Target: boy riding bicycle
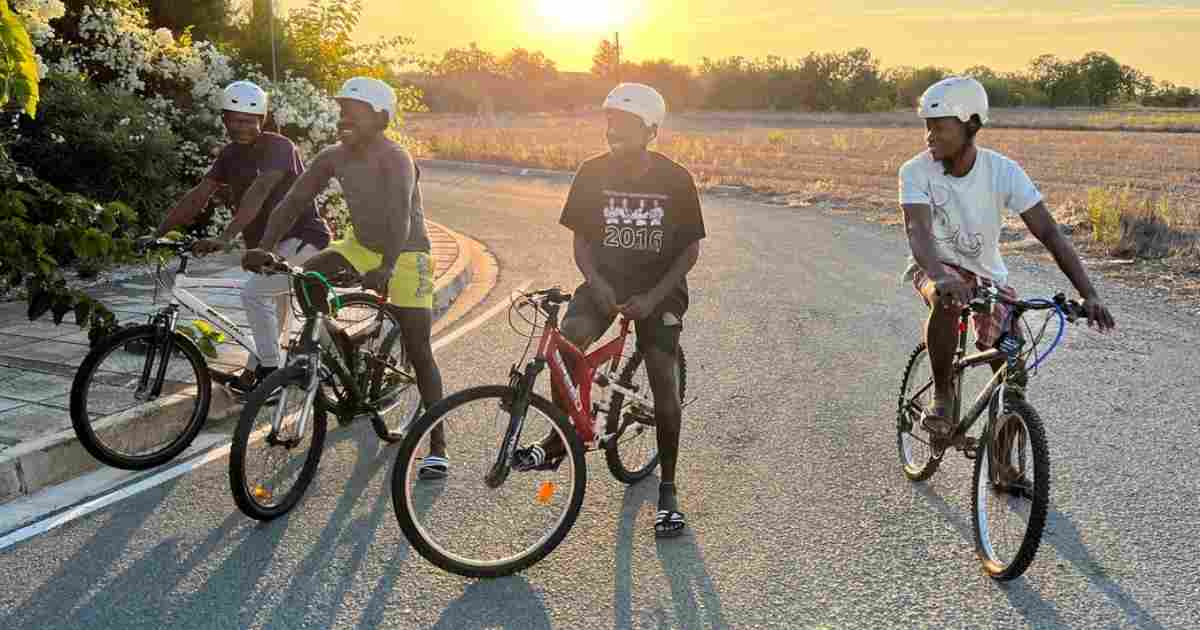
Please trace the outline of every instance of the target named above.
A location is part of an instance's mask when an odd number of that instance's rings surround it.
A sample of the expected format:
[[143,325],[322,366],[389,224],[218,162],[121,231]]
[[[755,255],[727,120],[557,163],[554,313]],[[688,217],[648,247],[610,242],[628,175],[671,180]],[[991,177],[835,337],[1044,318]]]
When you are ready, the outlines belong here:
[[[607,116],[607,141],[612,151],[585,161],[577,171],[559,222],[574,232],[574,257],[585,281],[575,292],[561,326],[562,333],[572,344],[584,351],[606,331],[618,313],[636,322],[637,344],[644,356],[655,405],[655,423],[662,470],[655,530],[658,536],[676,536],[685,528],[684,515],[679,510],[675,487],[679,437],[682,414],[676,372],[676,358],[683,317],[689,304],[686,276],[699,259],[699,242],[706,234],[698,193],[691,174],[681,165],[646,147],[655,139],[666,114],[666,103],[657,91],[646,85],[631,83],[615,87],[602,104]],[[518,470],[555,465],[565,450],[556,437],[549,437],[518,452]],[[568,406],[555,389],[554,402],[562,409]]]
[[[1016,299],[1016,292],[1007,284],[1008,274],[999,246],[1003,218],[1008,211],[1017,211],[1033,235],[1044,245],[1082,296],[1090,324],[1106,332],[1115,326],[1112,316],[1100,299],[1070,241],[1064,237],[1035,185],[1016,162],[992,150],[975,146],[976,133],[988,122],[988,97],[982,85],[973,78],[952,77],[931,85],[921,97],[918,115],[925,120],[927,149],[904,164],[899,171],[900,198],[911,255],[906,275],[931,311],[924,330],[934,379],[934,399],[922,422],[936,440],[946,440],[954,428],[950,414],[954,401],[952,377],[958,318],[977,288],[993,286],[1009,299]],[[973,321],[978,348],[986,351],[1004,332],[1020,336],[1019,327],[1009,318],[1010,308],[1000,303],[990,314],[976,314]]]
[[[351,226],[344,237],[307,261],[304,268],[332,277],[350,269],[362,276],[363,287],[384,294],[398,318],[406,354],[412,363],[425,409],[442,398],[442,381],[430,344],[434,287],[430,240],[426,231],[419,180],[420,172],[406,149],[384,136],[396,112],[396,95],[390,86],[376,78],[356,77],[346,81],[336,97],[340,109],[339,130],[340,142],[320,152],[304,175],[298,178],[273,214],[259,248],[247,251],[242,266],[254,272],[272,259],[270,250],[331,180],[337,177],[350,211]],[[431,436],[430,455],[424,459],[420,472],[422,478],[444,477],[449,471],[444,432],[439,428]],[[318,304],[325,304],[323,287],[312,299]]]
[[[173,229],[190,223],[204,210],[213,194],[221,187],[230,188],[236,208],[233,218],[218,238],[198,240],[192,250],[199,255],[229,249],[234,238],[241,233],[248,249],[259,247],[271,211],[305,169],[299,150],[290,140],[279,134],[261,131],[268,109],[268,96],[259,86],[247,81],[237,81],[226,87],[222,96],[222,119],[231,142],[225,146],[204,178],[169,211],[156,232],[160,237]],[[257,275],[248,280],[243,287],[241,297],[254,340],[258,358],[251,354],[240,377],[221,373],[213,374],[240,395],[245,396],[279,365],[280,333],[286,326],[289,313],[286,278]],[[300,264],[327,246],[331,237],[330,229],[320,217],[313,202],[302,208],[281,241],[270,245],[271,250],[293,264]]]

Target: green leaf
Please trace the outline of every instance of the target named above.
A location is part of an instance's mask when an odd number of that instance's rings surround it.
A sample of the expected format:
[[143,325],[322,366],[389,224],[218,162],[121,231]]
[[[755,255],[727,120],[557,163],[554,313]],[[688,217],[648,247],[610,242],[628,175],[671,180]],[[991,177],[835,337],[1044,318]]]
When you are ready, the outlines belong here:
[[27,314],[30,321],[34,321],[38,319],[43,315],[51,308],[53,301],[53,297],[50,292],[39,286],[30,290],[29,303]]
[[194,320],[193,325],[197,330],[207,338],[215,332],[215,329],[207,322],[203,320]]
[[206,357],[213,358],[217,358],[218,354],[214,344],[207,338],[199,340],[198,344],[199,348]]
[[3,51],[3,64],[8,67],[4,73],[8,84],[7,88],[0,96],[0,105],[6,105],[10,99],[31,117],[35,117],[39,99],[38,82],[38,71],[33,45],[23,23],[9,7],[7,2],[0,2],[0,47]]
[[88,323],[95,308],[95,302],[89,298],[84,297],[77,302],[75,306],[75,320],[78,326],[83,327]]

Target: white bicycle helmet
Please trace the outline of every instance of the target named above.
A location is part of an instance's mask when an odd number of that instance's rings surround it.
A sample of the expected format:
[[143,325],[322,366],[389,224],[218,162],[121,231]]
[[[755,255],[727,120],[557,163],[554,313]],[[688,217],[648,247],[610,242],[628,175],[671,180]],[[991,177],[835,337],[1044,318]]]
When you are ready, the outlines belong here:
[[647,126],[661,126],[665,118],[667,111],[665,100],[659,92],[648,85],[637,83],[622,83],[614,88],[608,95],[603,104],[603,109],[611,109],[623,111],[639,116]]
[[980,82],[970,77],[950,77],[936,83],[929,87],[920,98],[918,114],[923,119],[955,116],[964,123],[969,121],[972,115],[978,115],[982,124],[987,124],[989,104],[986,91]]
[[266,115],[268,107],[268,97],[265,91],[257,85],[248,81],[237,81],[224,88],[222,98],[222,110],[259,115]]
[[390,120],[395,116],[397,99],[394,90],[384,81],[369,77],[353,77],[344,83],[335,98],[356,100],[369,104],[375,112],[387,112]]

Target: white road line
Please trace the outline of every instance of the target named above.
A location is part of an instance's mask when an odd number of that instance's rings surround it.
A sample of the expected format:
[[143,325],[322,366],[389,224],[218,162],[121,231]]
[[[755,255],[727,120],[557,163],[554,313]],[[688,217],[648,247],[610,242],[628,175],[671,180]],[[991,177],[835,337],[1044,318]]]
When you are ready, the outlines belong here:
[[[501,311],[512,306],[508,300],[495,305],[478,317],[449,334],[438,339],[431,346],[433,351],[437,351],[453,342],[462,336],[480,326]],[[518,285],[510,295],[510,300],[516,293],[525,291],[531,282],[527,280]]]
[[[59,513],[16,530],[0,538],[0,551],[33,537],[47,532],[64,524],[176,478],[229,454],[231,447],[231,441],[212,449],[193,459],[176,464],[169,468],[109,494],[103,495],[70,508]],[[434,351],[442,349],[477,328],[509,306],[509,299],[497,304],[450,334],[436,340],[432,345]],[[526,280],[517,286],[510,296],[526,289],[532,281]]]

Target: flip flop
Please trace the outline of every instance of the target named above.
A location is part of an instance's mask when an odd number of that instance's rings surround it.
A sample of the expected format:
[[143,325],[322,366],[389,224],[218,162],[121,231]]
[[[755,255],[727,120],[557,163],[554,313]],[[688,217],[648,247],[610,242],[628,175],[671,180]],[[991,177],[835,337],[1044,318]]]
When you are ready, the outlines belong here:
[[418,478],[422,480],[431,480],[444,478],[448,476],[449,462],[448,458],[431,455],[422,459],[422,463],[418,469]]
[[682,534],[686,524],[684,516],[681,512],[673,510],[660,510],[656,513],[656,517],[654,525],[655,536],[659,538],[671,538],[676,537]]

